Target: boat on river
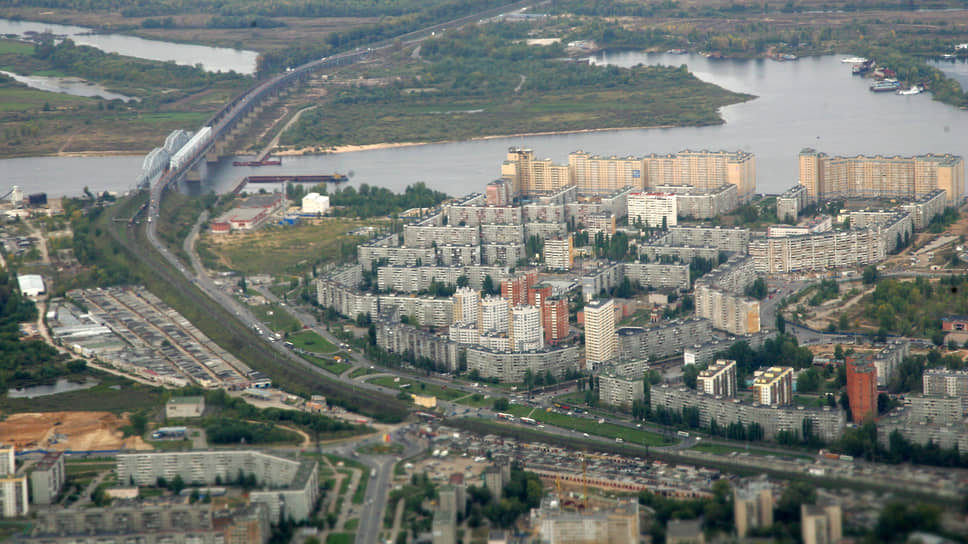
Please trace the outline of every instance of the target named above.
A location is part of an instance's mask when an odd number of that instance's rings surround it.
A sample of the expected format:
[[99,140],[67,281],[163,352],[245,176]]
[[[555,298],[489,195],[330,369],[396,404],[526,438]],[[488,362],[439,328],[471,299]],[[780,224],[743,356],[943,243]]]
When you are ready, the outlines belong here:
[[898,95],[915,95],[921,93],[922,91],[921,87],[917,85],[913,85],[909,89],[903,90],[899,89],[896,91]]
[[841,60],[842,63],[849,64],[860,64],[868,62],[868,59],[862,57],[858,57],[846,57]]
[[896,91],[900,88],[900,84],[895,80],[885,79],[885,80],[874,83],[869,87],[870,91],[875,92],[892,92]]

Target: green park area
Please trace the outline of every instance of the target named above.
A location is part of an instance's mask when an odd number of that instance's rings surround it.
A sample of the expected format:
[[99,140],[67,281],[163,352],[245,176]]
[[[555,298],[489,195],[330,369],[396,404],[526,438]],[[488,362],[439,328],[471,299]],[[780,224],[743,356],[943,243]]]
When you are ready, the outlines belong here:
[[389,388],[398,389],[405,392],[423,396],[434,396],[441,400],[451,401],[467,395],[465,392],[444,386],[439,386],[419,381],[409,378],[401,377],[398,381],[394,381],[396,378],[389,376],[380,376],[366,381]]
[[733,445],[706,443],[701,443],[690,448],[690,450],[719,455],[729,455],[734,453],[741,454],[745,453],[762,456],[770,456],[784,458],[802,459],[813,460],[809,455],[801,455],[790,452],[779,452]]
[[626,443],[638,445],[655,446],[670,445],[660,434],[606,422],[599,424],[597,419],[592,419],[568,415],[543,409],[517,405],[513,405],[509,407],[508,413],[518,417],[529,417],[538,422],[593,435],[615,439],[620,438]]
[[294,347],[302,349],[310,352],[322,354],[330,354],[335,352],[339,349],[333,344],[314,331],[309,330],[305,330],[291,335],[286,340],[292,343]]

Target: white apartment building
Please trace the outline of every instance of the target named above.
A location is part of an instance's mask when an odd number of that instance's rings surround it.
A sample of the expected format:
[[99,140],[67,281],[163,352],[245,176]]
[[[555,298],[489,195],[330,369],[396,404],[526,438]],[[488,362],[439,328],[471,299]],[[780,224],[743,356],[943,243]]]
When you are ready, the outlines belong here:
[[670,193],[633,193],[628,196],[628,218],[630,224],[640,223],[648,227],[673,226],[677,225],[677,195]]
[[25,516],[29,512],[28,491],[28,481],[26,476],[16,476],[15,451],[13,446],[0,447],[0,514],[5,518]]
[[629,409],[634,400],[644,400],[644,383],[642,377],[634,377],[613,373],[604,373],[598,376],[599,386],[599,400],[604,403],[610,405]]
[[786,406],[793,402],[792,382],[794,371],[792,367],[771,367],[767,369],[755,371],[753,384],[754,402],[768,406]]
[[477,290],[466,287],[458,288],[452,298],[454,306],[453,311],[455,323],[467,323],[476,325],[480,317],[480,294]]
[[492,296],[488,296],[481,300],[480,311],[480,323],[478,329],[483,333],[494,332],[505,333],[508,331],[510,310],[508,300],[500,297]]
[[590,366],[596,366],[611,360],[615,354],[615,328],[614,303],[612,299],[605,301],[599,299],[587,303],[584,308],[586,364]]
[[697,378],[697,390],[702,391],[707,394],[715,396],[726,397],[735,397],[737,388],[736,381],[736,360],[718,360],[706,369],[700,372]]
[[519,306],[511,309],[510,315],[509,332],[511,348],[515,352],[537,350],[543,348],[544,333],[542,325],[541,308],[533,306]]
[[566,238],[550,239],[545,239],[544,244],[544,255],[545,265],[548,269],[569,271],[573,265],[574,257],[573,237],[569,233]]

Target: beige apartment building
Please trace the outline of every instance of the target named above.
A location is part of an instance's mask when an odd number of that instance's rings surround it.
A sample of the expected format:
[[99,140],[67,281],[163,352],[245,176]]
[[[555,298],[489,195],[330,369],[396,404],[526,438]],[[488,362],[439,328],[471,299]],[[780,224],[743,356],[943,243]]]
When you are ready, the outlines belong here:
[[599,299],[590,302],[584,306],[586,362],[589,366],[595,366],[610,360],[615,356],[615,328],[614,303],[612,299],[604,300]]
[[767,369],[755,371],[753,384],[754,402],[768,406],[785,406],[793,403],[793,394],[792,387],[793,367],[771,367]]
[[850,157],[829,155],[806,147],[799,155],[800,176],[799,183],[806,188],[808,195],[811,199],[892,197],[914,199],[924,196],[937,189],[946,191],[948,205],[960,202],[964,192],[964,163],[962,157],[948,154],[929,154],[910,157],[858,156]]
[[736,185],[740,200],[746,200],[755,193],[756,179],[755,157],[750,153],[739,151],[699,151],[685,150],[675,154],[640,157],[604,157],[579,151],[569,154],[568,165],[556,165],[549,159],[536,159],[532,149],[510,148],[502,167],[502,179],[511,183],[514,194],[536,195],[549,194],[569,185],[577,185],[579,192],[591,194],[609,194],[627,186],[642,189],[663,185],[688,185],[705,190],[715,189],[725,184]]

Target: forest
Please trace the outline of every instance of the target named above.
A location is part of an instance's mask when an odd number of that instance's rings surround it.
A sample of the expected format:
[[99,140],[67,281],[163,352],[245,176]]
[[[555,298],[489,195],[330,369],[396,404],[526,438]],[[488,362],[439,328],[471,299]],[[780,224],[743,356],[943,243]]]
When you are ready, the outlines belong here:
[[[361,184],[358,189],[352,186],[348,186],[330,192],[324,183],[309,190],[329,195],[332,208],[329,213],[335,216],[368,218],[396,214],[412,208],[434,208],[449,197],[445,193],[431,189],[422,181],[406,187],[403,192],[398,194],[384,187],[371,186],[365,183]],[[302,186],[294,184],[290,186],[288,198],[299,201],[307,192]]]
[[941,334],[941,318],[950,315],[968,315],[968,276],[961,275],[942,278],[936,282],[923,278],[917,278],[913,281],[902,281],[891,279],[883,279],[879,281],[874,292],[862,300],[862,316],[874,322],[876,327],[882,328],[888,333],[924,338],[933,338]]

